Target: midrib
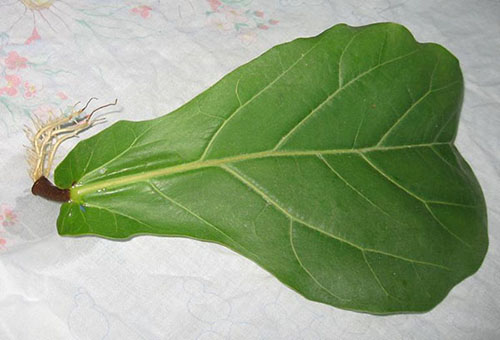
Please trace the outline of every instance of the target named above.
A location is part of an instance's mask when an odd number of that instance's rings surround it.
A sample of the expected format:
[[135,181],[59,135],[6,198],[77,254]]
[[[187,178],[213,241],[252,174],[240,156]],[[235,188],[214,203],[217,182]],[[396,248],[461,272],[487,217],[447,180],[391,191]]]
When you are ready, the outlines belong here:
[[159,169],[139,173],[95,182],[88,184],[78,184],[71,188],[71,200],[79,203],[83,202],[81,198],[86,195],[105,189],[110,189],[125,186],[130,184],[144,182],[152,178],[170,175],[204,168],[213,167],[235,162],[273,157],[309,156],[335,154],[347,154],[366,153],[376,151],[384,151],[408,149],[441,145],[449,145],[450,143],[433,143],[383,147],[377,146],[355,149],[308,150],[306,151],[266,151],[216,159],[201,160]]

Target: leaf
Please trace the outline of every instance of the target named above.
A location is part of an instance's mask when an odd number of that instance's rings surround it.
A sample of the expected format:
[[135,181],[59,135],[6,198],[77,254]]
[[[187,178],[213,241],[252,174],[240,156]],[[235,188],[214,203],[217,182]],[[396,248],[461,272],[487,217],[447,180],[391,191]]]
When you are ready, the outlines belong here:
[[253,260],[306,298],[346,309],[375,313],[391,313],[429,310],[442,300],[453,286],[476,271],[484,258],[488,243],[485,205],[480,187],[471,170],[453,144],[456,133],[463,93],[462,76],[457,59],[439,45],[417,43],[404,27],[394,24],[378,24],[362,27],[336,26],[313,38],[300,39],[275,47],[256,59],[230,73],[212,87],[170,114],[150,121],[137,122],[121,121],[75,147],[55,171],[57,186],[71,189],[72,202],[62,205],[57,228],[61,235],[96,235],[119,239],[141,234],[181,236],[219,243]]

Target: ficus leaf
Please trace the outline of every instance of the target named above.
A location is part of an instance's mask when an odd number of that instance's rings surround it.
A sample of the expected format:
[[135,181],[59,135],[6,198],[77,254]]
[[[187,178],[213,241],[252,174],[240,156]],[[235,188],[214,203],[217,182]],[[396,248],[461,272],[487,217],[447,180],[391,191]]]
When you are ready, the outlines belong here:
[[463,93],[463,80],[457,59],[440,45],[418,43],[404,27],[394,24],[378,24],[362,27],[336,26],[313,38],[299,39],[276,47],[230,73],[213,86],[170,114],[153,120],[139,122],[121,121],[77,145],[55,171],[55,183],[62,188],[71,188],[71,202],[63,204],[58,221],[60,235],[95,235],[120,239],[139,234],[183,236],[222,244],[254,261],[306,298],[342,308],[373,313],[390,313],[429,310],[442,300],[453,286],[477,270],[485,256],[488,242],[485,204],[480,187],[471,170],[453,144],[456,133]]

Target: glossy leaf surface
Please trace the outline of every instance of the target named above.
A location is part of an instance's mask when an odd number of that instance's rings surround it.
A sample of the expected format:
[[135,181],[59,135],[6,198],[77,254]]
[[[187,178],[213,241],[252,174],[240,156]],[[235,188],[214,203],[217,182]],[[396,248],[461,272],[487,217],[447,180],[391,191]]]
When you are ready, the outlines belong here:
[[476,271],[483,260],[488,244],[485,206],[481,190],[471,170],[453,144],[456,133],[463,93],[462,75],[456,58],[439,45],[417,43],[406,29],[396,24],[378,24],[357,28],[339,24],[314,38],[300,39],[275,47],[256,59],[230,73],[213,86],[174,112],[154,120],[139,122],[121,121],[75,147],[55,171],[57,186],[71,189],[72,202],[63,204],[58,221],[58,232],[63,235],[93,234],[111,238],[126,238],[139,234],[183,236],[222,244],[254,261],[305,297],[342,308],[375,313],[388,313],[429,310],[442,300],[453,286]]

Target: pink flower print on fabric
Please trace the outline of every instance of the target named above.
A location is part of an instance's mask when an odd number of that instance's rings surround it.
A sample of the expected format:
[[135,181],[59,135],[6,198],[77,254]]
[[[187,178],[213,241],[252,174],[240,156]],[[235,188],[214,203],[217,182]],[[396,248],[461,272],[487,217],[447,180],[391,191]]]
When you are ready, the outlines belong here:
[[5,205],[2,205],[1,209],[0,218],[0,223],[1,223],[3,227],[7,227],[12,226],[17,222],[17,216],[12,209]]
[[224,33],[235,33],[245,46],[252,43],[257,39],[258,34],[253,31],[265,31],[270,29],[280,21],[273,19],[269,19],[264,11],[260,10],[253,10],[245,8],[252,2],[245,0],[206,0],[211,9],[205,13],[209,19],[209,25]]
[[61,100],[65,100],[69,98],[68,97],[64,92],[61,91],[56,94]]
[[1,237],[0,238],[0,250],[5,250],[7,249],[6,244],[7,244],[7,240]]
[[143,19],[145,19],[151,16],[151,14],[152,8],[148,6],[144,5],[140,5],[142,6],[138,6],[132,9],[131,8],[131,13],[140,15]]
[[18,93],[18,87],[21,82],[21,78],[16,75],[5,75],[5,77],[4,77],[7,82],[6,86],[0,88],[0,96],[6,94],[9,96],[16,96]]
[[210,6],[212,11],[217,11],[220,6],[222,5],[221,1],[217,0],[207,0]]
[[24,84],[24,97],[29,99],[30,98],[34,97],[35,93],[36,95],[37,90],[35,86],[26,81]]
[[37,27],[34,27],[31,35],[25,42],[26,45],[28,45],[32,43],[37,40],[40,40],[41,38],[41,37],[38,32],[36,28]]
[[14,70],[18,70],[27,67],[27,58],[21,56],[15,51],[11,51],[5,60],[5,64],[8,69]]

